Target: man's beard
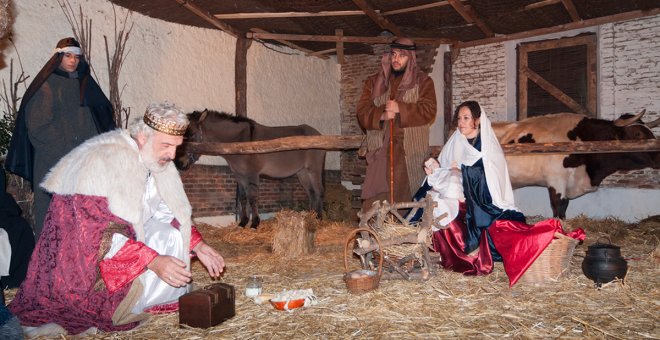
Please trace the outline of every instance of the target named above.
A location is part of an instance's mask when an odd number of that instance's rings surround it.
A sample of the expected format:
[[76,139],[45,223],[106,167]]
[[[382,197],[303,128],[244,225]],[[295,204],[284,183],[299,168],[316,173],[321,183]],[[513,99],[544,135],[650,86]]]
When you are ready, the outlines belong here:
[[396,77],[402,76],[405,72],[406,71],[406,67],[405,67],[400,70],[394,70],[396,69],[392,68],[392,74]]
[[171,159],[167,158],[161,159],[169,161],[163,165],[159,164],[159,160],[156,156],[153,151],[153,143],[152,138],[149,138],[147,142],[140,151],[141,156],[144,164],[146,168],[152,172],[157,173],[163,172],[168,166]]

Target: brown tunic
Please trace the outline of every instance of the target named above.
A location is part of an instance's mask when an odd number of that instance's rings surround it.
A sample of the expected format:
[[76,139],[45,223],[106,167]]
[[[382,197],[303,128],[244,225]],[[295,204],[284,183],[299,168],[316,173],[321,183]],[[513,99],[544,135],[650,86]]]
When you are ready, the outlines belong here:
[[[399,113],[394,120],[393,138],[394,190],[394,201],[399,202],[406,202],[411,200],[412,196],[424,177],[422,163],[428,152],[428,128],[435,118],[437,108],[434,85],[432,79],[424,76],[425,79],[419,84],[406,92],[402,101],[398,101]],[[379,119],[384,112],[386,99],[395,99],[398,95],[397,90],[402,77],[390,77],[388,91],[380,98],[372,99],[373,85],[377,75],[373,75],[366,80],[361,97],[357,106],[357,116],[360,126],[367,132],[368,148],[372,150],[381,146],[383,129],[388,125]],[[363,200],[363,209],[370,207],[375,200],[390,200],[389,188],[385,188],[388,191]],[[382,169],[386,174],[389,184],[389,150],[388,151],[388,169]],[[384,146],[389,149],[389,144]]]

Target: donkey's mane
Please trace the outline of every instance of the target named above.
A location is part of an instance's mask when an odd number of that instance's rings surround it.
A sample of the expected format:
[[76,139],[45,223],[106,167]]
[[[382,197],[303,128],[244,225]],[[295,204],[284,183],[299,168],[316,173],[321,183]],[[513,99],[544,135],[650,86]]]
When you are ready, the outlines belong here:
[[224,112],[225,111],[221,112],[213,110],[208,110],[209,114],[212,114],[223,120],[230,120],[235,123],[240,123],[245,122],[251,124],[251,125],[256,123],[253,119],[247,118],[249,117],[238,116]]
[[[223,111],[221,112],[214,110],[207,109],[208,113],[212,116],[214,116],[222,120],[226,120],[230,121],[234,123],[246,123],[249,125],[250,131],[249,139],[252,140],[252,136],[254,135],[254,130],[257,123],[252,119],[246,117],[230,114]],[[203,111],[195,111],[190,114],[190,116],[194,117],[194,121],[198,121]]]

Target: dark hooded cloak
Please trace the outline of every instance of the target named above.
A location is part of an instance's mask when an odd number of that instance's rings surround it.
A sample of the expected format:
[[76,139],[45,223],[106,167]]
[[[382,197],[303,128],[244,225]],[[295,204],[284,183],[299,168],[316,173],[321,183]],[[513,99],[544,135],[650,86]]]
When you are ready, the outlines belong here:
[[[46,81],[58,68],[61,63],[64,53],[60,52],[52,56],[27,88],[20,105],[5,163],[5,168],[31,182],[34,188],[34,147],[29,138],[25,110],[30,100]],[[113,110],[112,105],[90,73],[90,68],[82,54],[77,68],[78,78],[80,85],[80,106],[85,106],[89,108],[98,134],[112,130],[116,128],[113,116]],[[73,46],[80,47],[79,43],[73,38],[64,38],[58,42],[57,48]]]

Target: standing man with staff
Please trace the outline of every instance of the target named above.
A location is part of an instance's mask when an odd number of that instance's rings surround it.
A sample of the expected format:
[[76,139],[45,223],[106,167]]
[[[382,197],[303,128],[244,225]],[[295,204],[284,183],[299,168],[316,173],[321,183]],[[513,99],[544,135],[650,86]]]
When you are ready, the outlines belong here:
[[429,135],[429,128],[436,116],[437,105],[434,84],[431,78],[419,69],[415,54],[416,46],[413,41],[407,38],[398,38],[391,45],[391,50],[382,57],[380,70],[366,80],[361,97],[357,106],[357,117],[360,125],[367,133],[367,172],[362,190],[362,212],[367,211],[375,201],[386,200],[393,202],[408,202],[424,178],[425,174],[420,164],[428,157]]

